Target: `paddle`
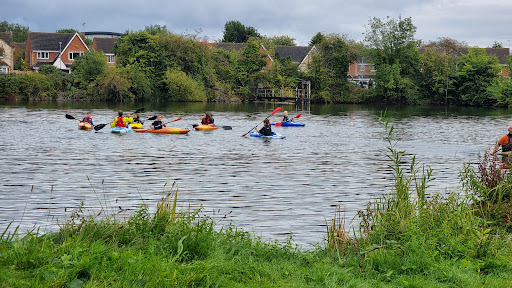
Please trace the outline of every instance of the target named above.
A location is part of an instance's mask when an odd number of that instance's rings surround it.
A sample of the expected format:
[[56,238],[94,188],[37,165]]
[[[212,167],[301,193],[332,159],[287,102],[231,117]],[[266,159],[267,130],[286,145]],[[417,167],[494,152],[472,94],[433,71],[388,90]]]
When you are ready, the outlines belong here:
[[[278,127],[282,125],[282,122],[279,122],[275,123],[275,126]],[[299,117],[303,114],[298,114],[298,115],[292,118],[293,121],[293,118],[301,118]]]
[[79,120],[80,122],[80,120],[76,118],[71,115],[67,114],[65,114],[65,117],[68,119],[75,120]]
[[[232,130],[232,127],[230,126],[219,126],[221,127],[225,130]],[[193,124],[194,125],[192,125],[194,129],[196,127],[200,125],[198,124]],[[198,119],[202,121],[204,119],[200,117],[197,118],[200,118]],[[202,123],[201,125],[203,125]]]
[[[279,107],[277,108],[267,117],[264,119],[268,118],[273,115],[280,111],[283,108]],[[244,137],[250,132],[257,126],[264,122],[264,120],[263,120],[250,130],[246,133],[241,136]]]

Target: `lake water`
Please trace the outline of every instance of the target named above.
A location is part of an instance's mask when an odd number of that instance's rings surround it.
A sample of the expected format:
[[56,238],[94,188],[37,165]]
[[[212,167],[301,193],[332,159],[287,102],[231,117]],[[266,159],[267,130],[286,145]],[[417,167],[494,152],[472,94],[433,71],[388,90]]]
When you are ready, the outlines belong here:
[[[83,202],[88,213],[97,213],[103,205],[112,213],[122,209],[132,210],[144,202],[151,210],[175,181],[178,186],[179,205],[183,209],[202,207],[205,214],[216,218],[221,226],[230,220],[238,227],[267,239],[286,241],[293,233],[293,242],[305,248],[322,241],[326,235],[326,222],[334,216],[336,204],[341,203],[348,221],[371,200],[390,192],[392,181],[383,126],[378,123],[378,117],[384,109],[392,118],[399,149],[406,151],[404,160],[407,164],[413,157],[434,169],[434,179],[430,192],[459,191],[458,174],[464,163],[477,161],[486,148],[492,147],[512,122],[509,110],[485,108],[395,107],[341,105],[313,105],[299,109],[295,105],[263,104],[226,104],[184,103],[133,105],[120,106],[98,103],[60,103],[16,104],[0,103],[0,148],[2,152],[0,171],[0,234],[12,221],[12,227],[19,226],[22,233],[39,226],[44,231],[54,230]],[[65,119],[65,113],[80,118],[91,110],[95,124],[110,122],[119,108],[129,112],[143,106],[147,109],[142,119],[161,113],[166,121],[183,118],[169,126],[192,129],[204,111],[212,111],[217,124],[233,126],[231,131],[222,129],[208,132],[191,130],[187,135],[162,135],[143,133],[114,135],[107,126],[98,132],[77,130],[77,121]],[[291,116],[303,114],[296,122],[306,123],[306,127],[273,127],[274,131],[286,135],[286,139],[266,140],[242,136],[278,107],[288,110]],[[280,121],[282,112],[270,118],[275,122]]]

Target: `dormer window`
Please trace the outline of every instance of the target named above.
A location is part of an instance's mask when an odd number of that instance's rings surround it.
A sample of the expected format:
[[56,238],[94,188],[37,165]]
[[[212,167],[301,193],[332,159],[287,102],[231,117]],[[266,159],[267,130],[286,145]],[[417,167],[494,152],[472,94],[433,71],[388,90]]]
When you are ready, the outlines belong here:
[[69,60],[74,60],[80,56],[83,55],[83,52],[69,52],[68,56],[69,55],[68,59],[69,57]]
[[49,52],[37,52],[37,59],[49,59]]

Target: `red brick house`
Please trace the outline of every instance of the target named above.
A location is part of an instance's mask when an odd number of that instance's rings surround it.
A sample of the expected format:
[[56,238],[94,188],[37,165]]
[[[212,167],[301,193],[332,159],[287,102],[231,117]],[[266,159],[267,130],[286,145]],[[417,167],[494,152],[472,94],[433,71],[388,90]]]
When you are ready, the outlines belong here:
[[9,73],[13,71],[14,59],[14,48],[13,37],[11,32],[0,32],[0,74],[5,74]]
[[113,53],[115,45],[115,43],[121,38],[111,38],[95,37],[94,39],[93,37],[92,49],[99,52],[103,52],[107,61],[107,65],[110,66],[115,66],[117,61],[117,56]]
[[25,53],[25,58],[31,68],[32,69],[37,71],[42,65],[52,65],[66,72],[71,73],[70,68],[76,58],[88,51],[89,49],[78,33],[45,33],[33,32],[28,34]]

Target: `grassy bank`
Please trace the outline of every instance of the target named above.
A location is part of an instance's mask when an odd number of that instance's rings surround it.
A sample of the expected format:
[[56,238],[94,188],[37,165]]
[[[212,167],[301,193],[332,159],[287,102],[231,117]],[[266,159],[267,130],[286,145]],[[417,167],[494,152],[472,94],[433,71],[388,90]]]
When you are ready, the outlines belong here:
[[389,195],[371,202],[358,214],[361,225],[347,232],[342,207],[338,207],[333,219],[327,223],[326,243],[311,251],[300,250],[291,243],[271,242],[258,238],[229,224],[220,225],[200,211],[176,211],[178,191],[173,189],[159,202],[155,213],[149,213],[148,207],[143,205],[126,220],[94,215],[83,215],[79,207],[57,233],[41,234],[34,232],[22,237],[5,233],[0,239],[0,287],[443,287],[512,287],[512,250],[510,227],[511,176],[496,167],[495,159],[486,155],[477,166],[466,165],[461,173],[461,191],[456,195],[440,195],[427,193],[432,170],[413,161],[406,161],[394,142],[390,124],[388,120],[383,123],[388,141],[390,167],[395,175]]

